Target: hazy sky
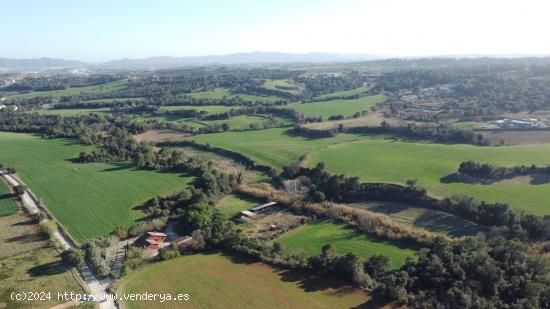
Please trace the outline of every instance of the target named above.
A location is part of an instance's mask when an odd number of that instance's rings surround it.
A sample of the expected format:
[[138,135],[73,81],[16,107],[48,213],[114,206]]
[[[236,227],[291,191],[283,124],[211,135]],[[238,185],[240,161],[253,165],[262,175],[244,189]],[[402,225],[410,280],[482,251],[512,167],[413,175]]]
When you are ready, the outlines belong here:
[[548,38],[550,1],[546,0],[345,0],[328,1],[320,0],[279,0],[273,1],[217,0],[159,0],[155,1],[125,0],[108,1],[50,0],[0,0],[0,57],[25,58],[43,56],[82,60],[101,61],[125,57],[138,58],[153,56],[186,56],[258,51],[368,53],[389,56],[415,56],[461,54],[550,54],[550,42]]

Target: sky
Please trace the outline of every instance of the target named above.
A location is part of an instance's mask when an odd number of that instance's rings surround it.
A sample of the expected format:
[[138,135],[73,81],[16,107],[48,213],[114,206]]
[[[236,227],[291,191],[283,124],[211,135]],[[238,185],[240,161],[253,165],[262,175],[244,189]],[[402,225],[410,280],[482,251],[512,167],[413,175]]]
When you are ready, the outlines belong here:
[[550,27],[550,0],[358,0],[278,0],[274,1],[252,0],[205,0],[201,1],[175,0],[144,1],[140,0],[94,1],[56,0],[0,0],[0,57],[19,58],[53,57],[97,62],[123,58],[143,58],[155,56],[195,56],[259,51],[301,53],[314,52],[347,53],[364,53],[390,57],[403,57],[486,54],[491,55],[550,54],[550,41],[546,32]]

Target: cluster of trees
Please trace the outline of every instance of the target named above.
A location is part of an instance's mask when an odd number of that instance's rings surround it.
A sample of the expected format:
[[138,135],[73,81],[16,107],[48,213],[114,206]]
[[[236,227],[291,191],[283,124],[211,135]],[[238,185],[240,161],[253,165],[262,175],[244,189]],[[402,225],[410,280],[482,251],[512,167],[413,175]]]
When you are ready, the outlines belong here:
[[105,258],[105,254],[104,249],[101,245],[101,243],[97,243],[92,241],[84,245],[85,255],[85,259],[88,264],[96,275],[100,279],[107,277],[110,273],[110,268]]
[[550,216],[539,216],[531,214],[516,214],[507,203],[495,203],[479,202],[470,197],[462,195],[456,195],[439,201],[434,205],[439,209],[454,214],[458,216],[477,223],[488,226],[502,226],[507,228],[504,234],[509,238],[513,238],[537,240],[546,240],[550,239]]
[[383,120],[380,126],[371,126],[345,127],[342,125],[336,128],[328,129],[313,129],[302,126],[295,126],[294,131],[298,134],[307,136],[320,138],[325,137],[331,137],[341,133],[366,134],[389,134],[411,138],[428,140],[440,143],[466,143],[478,145],[486,145],[487,143],[482,134],[476,134],[472,129],[466,128],[456,128],[452,126],[444,124],[420,126],[413,123],[408,124],[405,126],[394,126]]
[[63,251],[60,255],[63,262],[67,267],[75,268],[79,269],[84,263],[84,258],[83,254],[79,251],[71,249],[68,249]]
[[413,308],[550,308],[550,284],[548,264],[543,257],[529,255],[526,245],[514,240],[510,241],[498,237],[493,239],[469,238],[463,241],[449,242],[441,239],[429,249],[421,249],[417,259],[411,258],[399,269],[388,272],[379,278],[375,292],[388,298],[399,301]]
[[146,152],[151,148],[148,145],[135,142],[132,135],[125,129],[116,127],[109,131],[109,134],[100,138],[95,144],[98,147],[90,153],[81,152],[75,161],[82,163],[91,162],[115,162],[133,160],[137,153]]
[[366,79],[360,72],[351,72],[351,73],[339,76],[323,74],[312,76],[302,76],[294,78],[296,83],[303,84],[308,95],[312,96],[318,96],[329,93],[354,89],[364,86]]
[[213,146],[209,144],[201,144],[196,142],[192,140],[183,140],[181,141],[169,141],[158,143],[157,142],[157,146],[162,147],[192,147],[197,149],[215,153],[222,156],[230,158],[236,162],[241,164],[250,169],[254,169],[260,171],[265,172],[272,176],[276,175],[276,170],[269,166],[259,164],[252,159],[248,157],[237,152]]
[[40,133],[43,138],[58,138],[62,137],[69,138],[78,138],[83,144],[98,144],[102,139],[99,133],[116,129],[125,130],[135,134],[144,132],[148,127],[141,123],[132,122],[127,118],[119,116],[115,117],[102,115],[93,113],[86,115],[82,115],[71,117],[63,117],[56,115],[43,115],[36,113],[8,113],[0,112],[0,131],[8,131],[30,133]]
[[458,171],[460,174],[494,180],[534,174],[550,174],[550,166],[539,167],[535,165],[525,166],[503,167],[485,163],[483,164],[472,161],[461,162]]

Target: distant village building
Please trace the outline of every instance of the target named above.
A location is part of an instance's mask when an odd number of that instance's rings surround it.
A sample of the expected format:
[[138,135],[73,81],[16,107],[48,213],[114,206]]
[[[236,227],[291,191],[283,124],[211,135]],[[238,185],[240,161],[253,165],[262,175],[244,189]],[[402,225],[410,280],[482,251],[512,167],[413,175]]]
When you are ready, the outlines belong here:
[[548,125],[536,118],[528,118],[524,119],[514,118],[509,117],[498,120],[494,122],[499,128],[510,128],[533,129],[541,129],[548,128]]

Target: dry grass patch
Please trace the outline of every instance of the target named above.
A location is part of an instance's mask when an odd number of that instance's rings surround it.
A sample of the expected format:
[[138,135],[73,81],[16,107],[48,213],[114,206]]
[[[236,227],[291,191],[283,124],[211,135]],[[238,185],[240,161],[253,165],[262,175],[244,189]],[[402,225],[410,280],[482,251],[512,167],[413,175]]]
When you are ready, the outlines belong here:
[[[163,303],[148,301],[127,302],[125,308],[312,308],[357,308],[369,305],[373,301],[366,292],[356,289],[334,278],[322,278],[287,270],[276,268],[242,257],[224,256],[220,254],[199,254],[179,258],[165,262],[153,264],[133,273],[123,281],[120,292],[131,293],[188,293],[191,300],[184,302],[167,302]],[[381,304],[372,304],[373,307]]]
[[134,135],[135,139],[140,142],[158,142],[179,139],[189,136],[189,134],[182,132],[171,130],[149,130],[140,134]]
[[47,243],[47,239],[42,235],[38,234],[38,227],[33,219],[20,213],[18,213],[8,216],[0,217],[0,260],[42,247],[44,247]]

